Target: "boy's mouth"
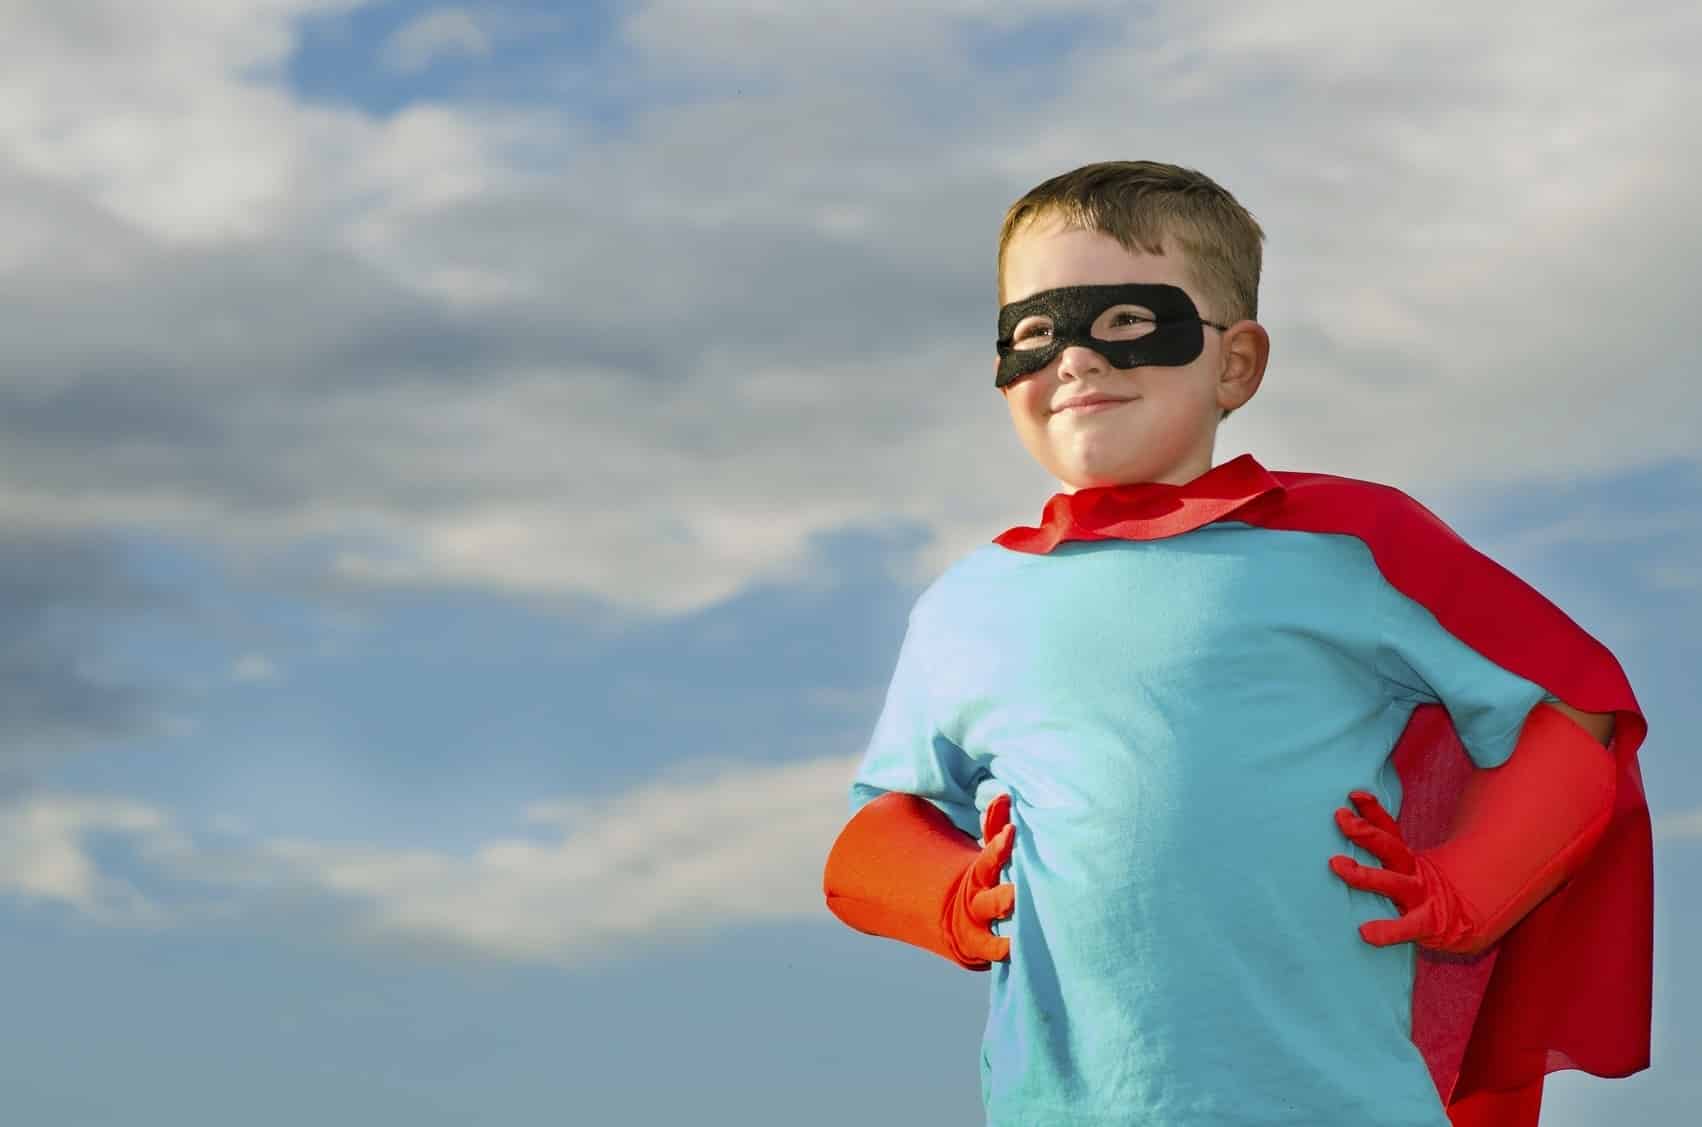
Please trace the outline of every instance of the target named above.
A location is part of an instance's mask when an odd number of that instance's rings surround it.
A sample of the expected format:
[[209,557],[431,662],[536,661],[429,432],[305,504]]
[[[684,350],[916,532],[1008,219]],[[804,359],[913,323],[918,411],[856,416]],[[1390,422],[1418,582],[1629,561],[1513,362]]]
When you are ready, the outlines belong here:
[[1096,395],[1064,404],[1055,410],[1053,414],[1089,414],[1107,410],[1121,404],[1132,401],[1138,397],[1122,398]]

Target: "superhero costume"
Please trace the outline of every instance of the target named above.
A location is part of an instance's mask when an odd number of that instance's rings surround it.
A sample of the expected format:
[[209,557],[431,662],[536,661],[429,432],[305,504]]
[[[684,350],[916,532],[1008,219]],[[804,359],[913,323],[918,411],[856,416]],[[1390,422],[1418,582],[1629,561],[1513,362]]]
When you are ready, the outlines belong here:
[[[1004,933],[1016,936],[1010,963],[995,966],[982,1084],[991,1116],[1122,1122],[1137,1107],[1157,1122],[1255,1122],[1285,1098],[1316,1122],[1437,1123],[1438,1094],[1456,1116],[1497,1089],[1511,1090],[1497,1123],[1556,1067],[1623,1076],[1647,1066],[1652,880],[1647,811],[1635,758],[1647,725],[1613,656],[1528,586],[1470,548],[1417,502],[1388,487],[1324,475],[1267,472],[1247,455],[1181,486],[1142,483],[1054,496],[1038,529],[1014,529],[952,568],[919,599],[881,721],[853,792],[853,811],[885,791],[922,795],[973,837],[976,812],[1006,794],[1026,832],[1012,858],[1018,908]],[[1342,846],[1290,822],[1331,810],[1370,771],[1412,849],[1434,845],[1448,826],[1471,766],[1498,767],[1533,706],[1548,699],[1615,716],[1616,788],[1611,822],[1582,869],[1481,958],[1450,958],[1410,946],[1345,951],[1333,931],[1393,914],[1389,901],[1359,891],[1332,903],[1317,871]],[[1401,1012],[1358,1014],[1351,1028],[1332,1022],[1330,1003],[1383,1001],[1403,972]],[[1166,981],[1154,968],[1190,962],[1195,978],[1222,975],[1213,989]],[[1119,891],[1124,912],[1071,899],[1076,885]],[[1237,914],[1277,921],[1265,935],[1233,934]],[[1321,1057],[1350,1034],[1359,1039],[1359,1059]],[[1197,893],[1206,884],[1240,892],[1228,908]],[[1429,1071],[1428,1111],[1411,1079],[1414,1060]],[[1201,779],[1188,765],[1222,760],[1235,769]],[[1239,871],[1253,871],[1277,887],[1237,889]],[[1284,956],[1306,940],[1325,953],[1320,961]],[[1131,855],[1158,872],[1147,883],[1127,872]],[[1117,1068],[1116,1055],[1148,1059],[1148,1069]],[[1104,858],[1078,847],[1096,838],[1111,848]],[[1216,850],[1219,840],[1239,842],[1245,859]],[[1414,1059],[1403,1061],[1391,1035],[1398,1029]],[[1348,785],[1308,791],[1323,776]]]

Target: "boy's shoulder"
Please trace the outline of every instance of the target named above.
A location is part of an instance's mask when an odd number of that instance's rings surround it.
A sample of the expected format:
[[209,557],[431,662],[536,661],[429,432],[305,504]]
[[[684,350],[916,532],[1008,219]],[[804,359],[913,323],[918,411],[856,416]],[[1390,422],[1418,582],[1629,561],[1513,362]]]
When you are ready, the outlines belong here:
[[1329,474],[1293,471],[1272,471],[1271,475],[1284,488],[1265,512],[1266,519],[1252,521],[1274,527],[1290,527],[1349,532],[1382,542],[1370,544],[1374,551],[1397,544],[1409,550],[1437,537],[1461,545],[1464,539],[1430,508],[1401,488],[1384,482]]
[[1290,501],[1301,499],[1310,501],[1327,500],[1342,504],[1357,503],[1379,510],[1411,506],[1424,507],[1411,494],[1389,483],[1328,473],[1278,470],[1269,473],[1283,488],[1283,497]]

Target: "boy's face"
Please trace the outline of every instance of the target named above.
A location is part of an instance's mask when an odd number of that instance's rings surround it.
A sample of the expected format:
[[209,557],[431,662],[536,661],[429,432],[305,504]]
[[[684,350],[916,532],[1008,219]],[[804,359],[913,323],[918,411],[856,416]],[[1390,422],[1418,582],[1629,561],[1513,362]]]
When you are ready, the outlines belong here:
[[[1146,364],[1127,369],[1114,368],[1100,351],[1079,345],[1069,345],[1046,366],[1002,387],[1017,433],[1030,454],[1070,493],[1083,488],[1144,482],[1186,483],[1210,469],[1220,409],[1239,408],[1257,392],[1268,354],[1268,335],[1255,321],[1243,320],[1222,331],[1203,325],[1204,350],[1185,366]],[[1005,301],[1013,304],[1043,291],[1072,286],[1134,283],[1174,285],[1186,291],[1203,319],[1221,321],[1221,311],[1208,306],[1186,274],[1185,262],[1177,250],[1158,256],[1125,250],[1113,237],[1097,231],[1066,229],[1053,217],[1045,216],[1017,232],[1006,246]],[[1132,340],[1154,328],[1138,319],[1153,317],[1155,310],[1139,305],[1113,305],[1093,321],[1091,335],[1110,341]],[[1033,331],[1051,327],[1042,314],[1019,322],[1013,331],[1018,343],[1050,339]],[[1124,401],[1089,410],[1059,409],[1065,400],[1101,393]]]

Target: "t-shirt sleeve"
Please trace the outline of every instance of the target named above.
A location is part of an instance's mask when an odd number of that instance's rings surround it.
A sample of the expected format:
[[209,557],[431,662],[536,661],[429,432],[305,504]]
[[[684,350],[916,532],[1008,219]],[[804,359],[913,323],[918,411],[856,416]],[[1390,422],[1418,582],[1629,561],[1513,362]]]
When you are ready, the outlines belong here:
[[1541,686],[1500,666],[1449,632],[1429,609],[1383,580],[1378,580],[1379,638],[1375,666],[1391,699],[1418,704],[1439,703],[1446,709],[1472,762],[1480,768],[1499,767],[1511,757],[1529,712],[1540,703],[1558,701]]
[[850,813],[888,792],[908,793],[927,799],[947,815],[960,830],[979,840],[981,829],[975,793],[984,773],[959,746],[940,732],[934,707],[932,641],[920,604],[911,613],[883,707],[850,790]]

